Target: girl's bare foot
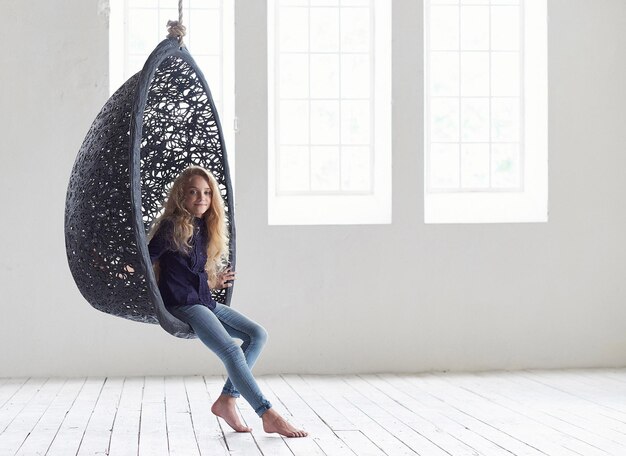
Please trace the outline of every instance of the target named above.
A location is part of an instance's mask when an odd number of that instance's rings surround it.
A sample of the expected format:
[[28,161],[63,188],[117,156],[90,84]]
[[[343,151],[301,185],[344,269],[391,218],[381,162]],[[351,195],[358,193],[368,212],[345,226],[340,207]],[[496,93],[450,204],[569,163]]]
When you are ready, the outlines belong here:
[[236,432],[251,432],[252,428],[245,426],[241,421],[237,413],[235,403],[237,398],[222,393],[213,405],[212,404],[211,410],[213,414],[224,419],[230,427],[231,426]]
[[272,408],[270,408],[261,416],[263,423],[264,431],[268,433],[278,433],[287,437],[305,437],[309,434],[306,431],[297,429],[290,424],[283,418]]

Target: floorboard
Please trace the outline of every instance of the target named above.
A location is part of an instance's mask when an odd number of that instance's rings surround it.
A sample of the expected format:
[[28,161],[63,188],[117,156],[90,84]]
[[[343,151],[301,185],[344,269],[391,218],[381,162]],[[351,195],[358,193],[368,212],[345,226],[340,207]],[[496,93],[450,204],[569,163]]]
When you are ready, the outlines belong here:
[[476,373],[373,374],[361,375],[275,375],[257,377],[259,385],[275,409],[294,425],[309,431],[309,437],[293,439],[263,432],[262,422],[248,403],[238,400],[238,410],[244,422],[253,429],[253,433],[235,433],[223,420],[210,413],[211,405],[220,394],[225,378],[220,376],[122,377],[98,378],[0,378],[0,455],[12,455],[215,456],[239,455],[248,456],[405,456],[621,456],[626,455],[626,369],[599,369],[497,371]]

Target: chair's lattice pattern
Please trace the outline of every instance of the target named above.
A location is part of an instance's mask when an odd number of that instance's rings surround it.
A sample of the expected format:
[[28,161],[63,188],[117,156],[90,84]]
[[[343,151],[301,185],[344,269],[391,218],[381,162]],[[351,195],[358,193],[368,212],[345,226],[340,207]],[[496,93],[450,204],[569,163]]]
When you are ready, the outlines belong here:
[[[107,102],[93,123],[82,145],[72,171],[67,193],[65,221],[66,248],[70,269],[79,289],[87,301],[98,310],[135,321],[157,323],[163,318],[163,304],[153,279],[148,279],[138,244],[146,241],[144,235],[160,212],[162,203],[174,178],[189,165],[200,165],[210,170],[218,180],[225,203],[228,223],[231,235],[231,264],[235,263],[235,245],[229,175],[222,143],[220,128],[208,87],[186,51],[179,51],[175,41],[166,40],[157,47],[154,68],[154,75],[149,81],[140,73],[129,79]],[[166,312],[167,323],[161,325],[178,337],[195,337],[190,328]],[[131,123],[138,105],[144,107],[141,141],[133,141]],[[129,169],[132,154],[140,154],[141,182],[135,182]],[[141,211],[145,232],[135,236],[133,211]],[[232,288],[214,293],[216,301],[229,305]],[[133,207],[131,192],[138,185],[141,189],[141,208]],[[134,142],[140,145],[140,151],[132,150]],[[150,71],[150,60],[143,71]],[[136,101],[145,99],[145,105]]]
[[[209,98],[193,68],[187,63],[176,57],[170,57],[163,62],[151,83],[144,112],[141,150],[142,210],[144,222],[147,231],[152,222],[160,213],[161,203],[168,192],[171,184],[177,175],[190,165],[198,165],[207,168],[217,179],[225,205],[228,226],[230,229],[229,201],[222,157],[223,153],[220,140],[221,135]],[[221,290],[214,291],[213,296],[216,301],[226,303],[225,292]]]
[[139,265],[137,244],[132,225],[130,193],[129,156],[129,128],[134,94],[137,87],[138,74],[124,84],[110,99],[94,121],[81,148],[70,177],[66,206],[66,246],[70,268],[78,287],[86,300],[99,310],[136,321],[158,323],[150,302],[147,298],[145,278],[142,274],[129,274],[125,269],[126,264],[135,268]]

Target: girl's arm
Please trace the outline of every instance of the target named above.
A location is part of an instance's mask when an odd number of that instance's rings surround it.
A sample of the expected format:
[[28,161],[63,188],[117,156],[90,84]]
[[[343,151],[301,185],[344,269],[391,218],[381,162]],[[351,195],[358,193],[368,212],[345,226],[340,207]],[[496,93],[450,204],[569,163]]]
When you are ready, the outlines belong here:
[[232,269],[230,265],[226,269],[221,271],[217,273],[217,281],[215,289],[222,289],[232,287],[234,281],[236,277],[236,272]]
[[[168,221],[164,221],[148,244],[148,248],[151,261],[153,268],[157,262],[158,263],[159,258],[168,250],[169,242],[167,234],[170,226]],[[124,280],[126,277],[126,273],[130,274],[134,274],[135,270],[133,266],[129,265],[125,265],[123,268],[124,273],[118,273],[117,277]]]
[[168,250],[170,243],[169,239],[170,229],[170,221],[163,221],[160,226],[158,230],[148,244],[148,248],[151,261],[153,265],[157,262],[160,257]]

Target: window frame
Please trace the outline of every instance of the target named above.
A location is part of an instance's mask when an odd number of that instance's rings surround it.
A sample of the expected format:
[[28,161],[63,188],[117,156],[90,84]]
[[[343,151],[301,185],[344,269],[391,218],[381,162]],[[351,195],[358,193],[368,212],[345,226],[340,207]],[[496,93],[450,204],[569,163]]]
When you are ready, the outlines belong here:
[[[547,4],[546,0],[520,1],[520,20],[524,38],[520,42],[520,83],[521,125],[519,138],[520,152],[520,185],[516,188],[491,188],[487,190],[477,188],[446,190],[430,188],[430,113],[429,18],[430,0],[425,0],[424,6],[424,223],[495,223],[548,222],[548,184],[547,79]],[[462,6],[463,2],[452,0],[444,3]],[[492,4],[487,0],[483,4]]]
[[[268,225],[314,225],[337,224],[391,224],[391,6],[389,2],[370,0],[370,7],[379,6],[370,16],[370,30],[375,30],[376,35],[370,34],[370,53],[375,61],[371,66],[376,70],[373,79],[384,89],[370,92],[372,110],[370,120],[370,133],[371,161],[372,191],[332,192],[277,192],[278,152],[277,132],[278,124],[277,104],[279,103],[277,87],[279,83],[277,64],[279,53],[277,35],[277,18],[280,0],[268,0],[267,9],[268,49],[268,213]],[[311,2],[306,2],[309,8]]]

